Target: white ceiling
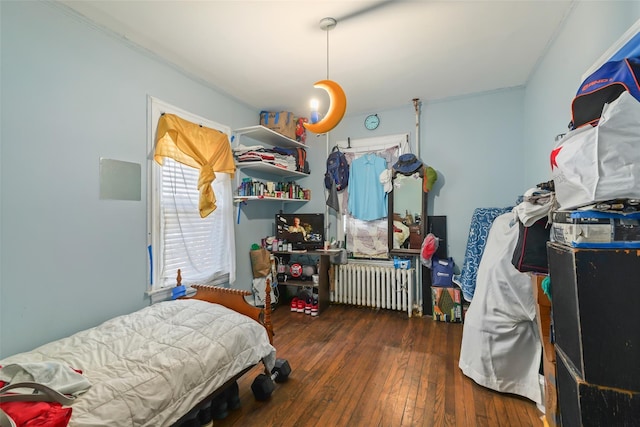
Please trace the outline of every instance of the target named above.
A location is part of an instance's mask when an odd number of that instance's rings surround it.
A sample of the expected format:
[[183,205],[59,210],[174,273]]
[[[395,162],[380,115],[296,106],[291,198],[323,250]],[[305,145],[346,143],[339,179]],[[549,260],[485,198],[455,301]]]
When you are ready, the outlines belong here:
[[[291,111],[300,115],[308,115],[309,100],[315,96],[326,108],[327,96],[323,90],[313,88],[313,82],[327,78],[327,35],[329,44],[329,78],[339,83],[347,95],[347,115],[371,112],[412,104],[413,97],[425,102],[524,85],[570,11],[575,0],[438,1],[291,0],[287,1],[253,0],[165,1],[150,0],[62,1],[61,2],[98,24],[166,59],[191,75],[258,110]],[[325,32],[318,23],[325,17],[333,17],[339,22],[332,31]]]

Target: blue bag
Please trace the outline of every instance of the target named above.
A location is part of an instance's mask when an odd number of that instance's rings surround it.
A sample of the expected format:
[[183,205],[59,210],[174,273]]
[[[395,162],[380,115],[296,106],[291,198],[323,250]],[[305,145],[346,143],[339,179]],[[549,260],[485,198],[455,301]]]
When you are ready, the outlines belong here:
[[432,264],[431,268],[432,280],[432,286],[441,287],[453,287],[453,282],[452,282],[454,271],[455,264],[452,257],[444,259],[439,259],[432,256]]
[[604,105],[612,102],[618,98],[622,92],[628,91],[635,99],[640,100],[640,87],[638,81],[640,77],[640,57],[631,57],[616,61],[611,61],[604,64],[587,78],[581,85],[572,102],[572,120],[568,127],[572,130],[587,124],[594,126],[598,124]]

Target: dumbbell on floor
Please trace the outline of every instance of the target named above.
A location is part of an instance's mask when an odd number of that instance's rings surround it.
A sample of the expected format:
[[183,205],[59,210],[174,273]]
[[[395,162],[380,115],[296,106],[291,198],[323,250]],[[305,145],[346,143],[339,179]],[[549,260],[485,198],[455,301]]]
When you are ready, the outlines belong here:
[[287,360],[283,359],[277,359],[274,367],[270,376],[263,374],[258,375],[251,386],[255,399],[259,401],[267,400],[275,389],[275,383],[281,383],[286,382],[291,371],[291,368]]

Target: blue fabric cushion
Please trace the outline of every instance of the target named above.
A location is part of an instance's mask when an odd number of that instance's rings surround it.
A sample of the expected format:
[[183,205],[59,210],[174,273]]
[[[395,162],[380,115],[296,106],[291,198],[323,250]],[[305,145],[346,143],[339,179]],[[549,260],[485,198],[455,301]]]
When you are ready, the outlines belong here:
[[464,260],[460,275],[454,277],[454,282],[461,288],[463,296],[467,301],[471,301],[475,292],[477,270],[485,247],[487,238],[492,224],[496,217],[503,214],[511,211],[514,207],[506,207],[504,208],[476,208],[472,216],[470,228]]

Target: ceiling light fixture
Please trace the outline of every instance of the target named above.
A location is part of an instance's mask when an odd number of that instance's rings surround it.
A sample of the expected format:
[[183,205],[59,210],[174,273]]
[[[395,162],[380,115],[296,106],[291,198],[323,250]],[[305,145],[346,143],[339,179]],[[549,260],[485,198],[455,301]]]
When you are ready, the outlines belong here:
[[318,111],[318,100],[311,100],[311,112],[310,123],[304,123],[303,126],[308,130],[314,133],[319,134],[326,133],[336,127],[343,118],[346,111],[346,96],[343,90],[339,84],[329,79],[329,31],[333,29],[337,24],[336,19],[328,17],[320,20],[320,28],[326,32],[327,36],[327,76],[325,80],[321,80],[315,83],[313,87],[324,89],[329,95],[329,107],[326,115],[320,121]]

